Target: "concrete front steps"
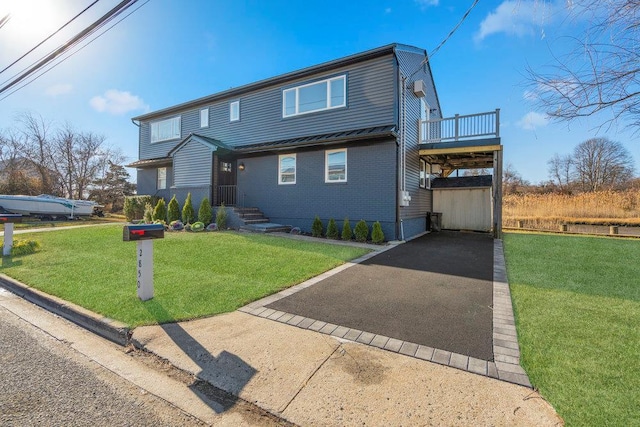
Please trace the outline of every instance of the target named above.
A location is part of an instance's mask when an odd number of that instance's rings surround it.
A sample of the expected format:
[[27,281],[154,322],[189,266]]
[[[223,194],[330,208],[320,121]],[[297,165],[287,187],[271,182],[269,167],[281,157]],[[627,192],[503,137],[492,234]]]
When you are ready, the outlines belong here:
[[236,207],[232,210],[242,224],[238,228],[243,231],[267,233],[272,232],[288,232],[291,230],[291,226],[272,223],[257,207],[244,208]]

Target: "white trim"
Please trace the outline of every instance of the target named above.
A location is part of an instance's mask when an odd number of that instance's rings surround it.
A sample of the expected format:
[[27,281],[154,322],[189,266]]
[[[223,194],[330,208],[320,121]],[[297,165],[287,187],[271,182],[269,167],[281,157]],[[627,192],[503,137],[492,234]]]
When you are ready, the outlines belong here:
[[[347,182],[347,166],[348,162],[347,157],[347,148],[340,148],[342,149],[325,150],[325,183],[340,183]],[[344,152],[344,179],[332,180],[329,179],[329,155],[338,152]]]
[[[287,185],[296,184],[297,174],[297,156],[294,152],[290,154],[283,154],[278,156],[278,185]],[[293,181],[285,182],[282,181],[282,168],[281,163],[284,158],[293,158],[294,164]]]
[[209,127],[209,108],[205,108],[200,110],[200,128],[205,128]]
[[[297,86],[283,90],[282,95],[282,114],[283,118],[291,117],[301,115],[327,110],[346,107],[347,91],[347,87],[346,74]],[[322,84],[326,84],[326,96],[325,107],[315,109],[301,112],[299,102],[299,93],[300,89]],[[331,105],[331,82],[342,80],[342,102],[337,105]],[[294,112],[287,114],[286,96],[290,93],[294,93]]]
[[[241,101],[237,100],[229,103],[229,118],[230,122],[239,121],[240,119],[240,102]],[[235,117],[234,114],[234,109],[236,110],[235,113]]]
[[[181,116],[174,116],[176,117],[167,118],[162,120],[158,120],[150,123],[150,143],[154,143],[171,140],[178,139],[181,137]],[[160,139],[160,136],[158,135],[159,129],[160,124],[166,123],[171,121],[171,135],[167,137]],[[154,132],[156,135],[154,140]],[[156,128],[155,132],[154,131],[154,127]]]

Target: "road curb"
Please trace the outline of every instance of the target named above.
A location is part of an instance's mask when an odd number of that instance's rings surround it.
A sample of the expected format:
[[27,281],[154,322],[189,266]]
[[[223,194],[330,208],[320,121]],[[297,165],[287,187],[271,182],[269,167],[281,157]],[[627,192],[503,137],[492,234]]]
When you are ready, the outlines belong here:
[[41,291],[26,285],[4,274],[0,274],[0,286],[24,299],[41,307],[86,329],[121,346],[125,346],[129,344],[132,331],[127,325],[112,319],[106,318],[60,298],[47,294]]

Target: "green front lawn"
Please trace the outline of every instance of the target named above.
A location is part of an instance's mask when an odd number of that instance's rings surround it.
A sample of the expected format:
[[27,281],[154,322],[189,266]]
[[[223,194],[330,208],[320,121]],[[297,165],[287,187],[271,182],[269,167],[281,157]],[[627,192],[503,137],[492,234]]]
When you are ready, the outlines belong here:
[[504,236],[505,253],[522,355],[522,364],[529,375],[532,383],[555,408],[569,426],[621,426],[640,425],[640,240],[534,234],[519,234],[509,233]]
[[19,235],[17,239],[35,239],[41,243],[42,250],[36,254],[4,260],[0,271],[26,284],[132,326],[185,320],[232,311],[248,303],[303,281],[366,253],[366,249],[312,242],[306,242],[273,236],[228,232],[198,233],[165,233],[165,240],[154,240],[154,278],[155,298],[145,302],[138,300],[136,290],[136,242],[122,242],[122,225],[116,226],[92,227]]

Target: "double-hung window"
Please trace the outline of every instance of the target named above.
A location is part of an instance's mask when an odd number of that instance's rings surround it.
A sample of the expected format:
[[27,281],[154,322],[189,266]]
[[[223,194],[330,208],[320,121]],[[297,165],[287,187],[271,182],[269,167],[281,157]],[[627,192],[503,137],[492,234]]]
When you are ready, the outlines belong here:
[[296,184],[296,154],[286,154],[279,156],[279,172],[278,183],[281,185],[292,184]]
[[203,128],[207,128],[209,125],[209,110],[210,109],[206,108],[200,110],[200,127]]
[[181,134],[181,120],[180,116],[179,116],[151,123],[151,143],[180,138]]
[[420,171],[419,184],[420,188],[427,188],[427,178],[426,173],[427,175],[426,168],[426,162],[424,159],[420,159]]
[[234,101],[229,104],[230,112],[230,120],[231,122],[240,120],[240,102],[238,101]]
[[157,189],[159,190],[168,188],[167,187],[167,168],[158,168],[157,171]]
[[346,182],[347,180],[347,149],[339,149],[335,150],[327,150],[325,153],[325,183]]
[[346,107],[346,75],[341,75],[336,77],[290,88],[283,91],[283,117],[289,117],[323,110]]

